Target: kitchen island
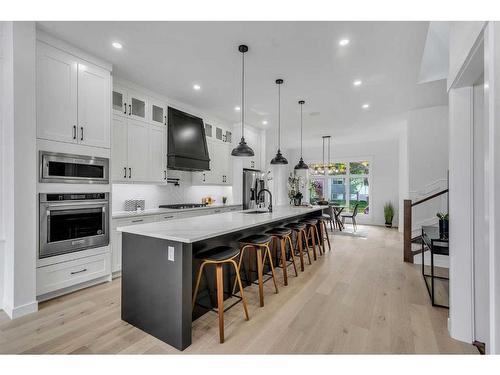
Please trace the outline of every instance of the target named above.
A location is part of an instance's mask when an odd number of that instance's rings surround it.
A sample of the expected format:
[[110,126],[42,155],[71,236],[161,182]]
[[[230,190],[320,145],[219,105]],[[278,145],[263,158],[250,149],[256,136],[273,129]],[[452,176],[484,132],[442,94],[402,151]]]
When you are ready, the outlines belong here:
[[[205,313],[211,309],[192,309],[192,285],[198,262],[193,255],[202,250],[221,245],[239,247],[238,240],[251,234],[261,234],[275,226],[283,225],[301,218],[319,216],[324,206],[305,207],[278,206],[272,212],[251,210],[223,213],[199,217],[195,217],[164,222],[157,222],[117,228],[122,234],[122,270],[121,315],[122,319],[180,350],[187,348],[191,343],[191,330],[192,320]],[[210,291],[214,289],[210,281],[214,277],[207,277],[204,287],[207,291],[204,304],[211,305]],[[229,272],[224,272],[226,286],[232,285],[233,275]]]

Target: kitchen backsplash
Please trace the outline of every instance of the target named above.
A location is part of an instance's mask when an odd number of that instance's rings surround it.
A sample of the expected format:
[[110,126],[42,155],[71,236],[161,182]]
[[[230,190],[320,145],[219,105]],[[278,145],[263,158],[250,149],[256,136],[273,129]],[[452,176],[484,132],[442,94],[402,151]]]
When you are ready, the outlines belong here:
[[145,199],[145,209],[158,208],[159,205],[164,204],[189,203],[200,203],[203,197],[210,196],[215,199],[215,204],[222,204],[222,196],[228,197],[228,204],[234,203],[233,198],[232,187],[228,186],[192,186],[191,181],[191,176],[189,172],[181,172],[177,171],[173,172],[169,172],[169,177],[180,178],[180,186],[174,186],[174,184],[161,185],[139,184],[112,184],[112,211],[124,211],[125,200],[130,199]]

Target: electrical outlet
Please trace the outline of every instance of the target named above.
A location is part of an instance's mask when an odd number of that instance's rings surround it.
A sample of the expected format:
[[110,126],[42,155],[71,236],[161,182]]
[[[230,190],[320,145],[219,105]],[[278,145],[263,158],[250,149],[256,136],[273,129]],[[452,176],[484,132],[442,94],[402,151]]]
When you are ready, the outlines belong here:
[[174,262],[174,247],[172,246],[168,246],[168,260]]

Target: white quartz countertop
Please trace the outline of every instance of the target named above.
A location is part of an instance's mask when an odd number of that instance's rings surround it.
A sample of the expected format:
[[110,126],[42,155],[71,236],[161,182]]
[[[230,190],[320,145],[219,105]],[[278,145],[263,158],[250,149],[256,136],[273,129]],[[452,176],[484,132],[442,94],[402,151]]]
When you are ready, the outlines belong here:
[[130,226],[118,227],[118,231],[146,236],[185,243],[191,243],[218,236],[286,219],[324,209],[324,206],[301,207],[287,206],[278,206],[273,208],[273,212],[267,212],[259,214],[245,214],[245,211],[238,211],[215,214],[206,216],[194,217],[169,221],[148,223]]
[[131,217],[142,216],[157,215],[167,213],[183,212],[192,211],[212,209],[225,208],[239,206],[242,204],[225,204],[227,205],[219,204],[213,204],[202,207],[179,209],[159,208],[143,210],[135,211],[113,211],[112,216],[113,219],[126,218]]

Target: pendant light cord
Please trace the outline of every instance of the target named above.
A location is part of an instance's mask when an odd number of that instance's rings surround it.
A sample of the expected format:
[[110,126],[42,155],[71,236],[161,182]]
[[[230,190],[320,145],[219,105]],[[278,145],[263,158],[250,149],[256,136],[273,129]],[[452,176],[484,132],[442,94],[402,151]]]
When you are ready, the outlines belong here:
[[322,149],[322,153],[323,163],[322,167],[324,173],[325,171],[325,149],[324,151],[325,145],[325,137],[322,137],[323,144]]
[[245,57],[245,52],[242,52],[242,94],[241,98],[242,98],[241,112],[242,132],[242,138],[244,138],[244,111],[245,107],[244,96],[245,89],[244,91],[245,79],[245,74],[244,76],[245,68],[245,60],[244,55]]
[[278,84],[278,150],[280,150],[280,92],[281,84]]
[[300,134],[301,140],[301,148],[300,146],[301,154],[301,160],[303,156],[303,105],[301,102],[301,130]]

